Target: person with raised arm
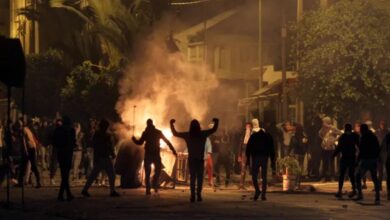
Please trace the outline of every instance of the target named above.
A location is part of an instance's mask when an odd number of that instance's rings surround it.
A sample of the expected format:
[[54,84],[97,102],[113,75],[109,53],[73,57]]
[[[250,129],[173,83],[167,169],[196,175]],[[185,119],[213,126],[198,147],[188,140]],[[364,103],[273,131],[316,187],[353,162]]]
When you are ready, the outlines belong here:
[[171,127],[172,134],[176,137],[184,139],[187,145],[189,158],[188,159],[189,163],[190,177],[190,181],[191,195],[190,200],[192,203],[195,202],[195,188],[196,190],[197,201],[200,202],[202,201],[202,191],[204,168],[204,157],[205,145],[207,137],[217,131],[219,122],[218,118],[213,118],[214,125],[211,129],[207,130],[201,130],[199,121],[195,119],[191,121],[189,131],[187,132],[180,132],[176,131],[174,124],[175,124],[175,119],[171,119],[170,123]]
[[151,195],[151,186],[150,182],[151,166],[153,164],[155,168],[155,173],[153,177],[152,183],[156,194],[158,193],[159,183],[159,178],[161,173],[162,167],[160,152],[160,140],[162,139],[168,146],[175,156],[177,156],[176,151],[170,142],[163,134],[160,130],[156,129],[151,119],[147,119],[147,126],[140,139],[132,138],[133,142],[138,145],[143,145],[145,141],[145,148],[144,165],[145,175],[146,195]]

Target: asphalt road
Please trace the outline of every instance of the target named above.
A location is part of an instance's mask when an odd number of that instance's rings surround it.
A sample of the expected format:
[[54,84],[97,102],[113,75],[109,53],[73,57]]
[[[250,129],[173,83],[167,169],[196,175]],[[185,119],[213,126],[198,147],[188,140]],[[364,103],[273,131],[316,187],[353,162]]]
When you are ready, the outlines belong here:
[[[143,189],[118,189],[122,197],[116,198],[108,197],[108,189],[103,187],[93,187],[90,191],[92,198],[82,198],[80,194],[81,186],[72,187],[76,199],[70,202],[59,202],[55,199],[59,187],[45,187],[40,189],[26,188],[26,203],[24,209],[20,204],[20,190],[14,188],[11,193],[13,204],[12,208],[0,208],[0,219],[102,219],[168,219],[172,220],[189,219],[317,219],[390,219],[390,201],[385,200],[385,192],[382,196],[382,203],[378,206],[374,206],[374,196],[371,191],[372,185],[365,192],[365,201],[358,203],[347,199],[343,200],[336,199],[333,195],[337,185],[336,183],[328,184],[315,184],[317,192],[286,193],[280,192],[278,187],[271,188],[267,201],[252,201],[252,191],[239,191],[233,187],[214,190],[210,188],[204,189],[204,202],[191,204],[189,200],[189,192],[187,187],[182,187],[172,190],[164,190],[160,192],[160,196],[145,197]],[[0,192],[1,200],[5,199],[5,192],[2,188]],[[346,190],[350,187],[346,185]]]

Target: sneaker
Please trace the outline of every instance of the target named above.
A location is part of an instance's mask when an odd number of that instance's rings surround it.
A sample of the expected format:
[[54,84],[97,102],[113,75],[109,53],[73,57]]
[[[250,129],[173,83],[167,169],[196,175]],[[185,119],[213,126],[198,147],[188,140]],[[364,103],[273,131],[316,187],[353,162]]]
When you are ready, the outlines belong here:
[[195,195],[193,194],[191,194],[190,201],[192,203],[196,202],[195,201]]
[[335,195],[336,198],[341,199],[342,197],[342,193],[341,192],[337,192]]
[[40,183],[36,183],[38,184],[34,187],[37,189],[41,188],[41,184]]
[[203,200],[201,194],[197,194],[197,200],[198,202],[202,202]]
[[356,201],[360,201],[363,200],[363,196],[362,195],[358,195],[354,200]]
[[115,191],[113,191],[110,193],[110,197],[120,197],[120,194]]
[[260,191],[256,191],[253,199],[255,201],[257,201],[261,193]]
[[67,201],[72,201],[74,198],[74,196],[72,195],[68,195],[67,197]]
[[356,196],[357,192],[356,194],[356,191],[353,191],[349,193],[348,196],[350,199],[351,199]]
[[376,196],[375,201],[375,205],[380,205],[380,197],[378,196]]
[[264,201],[268,200],[266,199],[266,195],[263,193],[261,196],[261,200]]
[[84,190],[80,193],[85,197],[90,197],[90,193],[89,195],[88,191]]

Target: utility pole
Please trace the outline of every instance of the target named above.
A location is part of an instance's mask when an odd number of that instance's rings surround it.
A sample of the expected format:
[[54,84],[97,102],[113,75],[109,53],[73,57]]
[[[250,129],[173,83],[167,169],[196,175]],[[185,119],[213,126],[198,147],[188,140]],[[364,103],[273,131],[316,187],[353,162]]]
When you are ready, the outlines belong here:
[[302,20],[303,16],[303,0],[297,0],[297,21],[300,22]]
[[320,0],[320,7],[323,9],[327,8],[328,4],[328,0]]
[[[259,28],[258,39],[258,53],[259,71],[259,88],[260,90],[263,86],[263,69],[262,50],[262,0],[259,0],[258,3],[258,24]],[[263,118],[260,111],[264,110],[263,109],[263,105],[262,101],[258,100],[258,108],[259,120],[263,121],[262,120]]]
[[286,62],[286,40],[287,36],[286,19],[286,9],[285,4],[283,4],[282,11],[282,27],[281,31],[282,45],[281,55],[282,59],[282,117],[282,121],[286,121],[287,120],[288,108],[287,87],[287,83]]

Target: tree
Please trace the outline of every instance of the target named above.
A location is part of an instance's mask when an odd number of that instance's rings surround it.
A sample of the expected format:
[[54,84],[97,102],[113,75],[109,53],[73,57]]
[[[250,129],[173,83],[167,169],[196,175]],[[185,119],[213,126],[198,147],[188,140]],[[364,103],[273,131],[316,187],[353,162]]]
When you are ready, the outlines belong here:
[[297,89],[305,103],[305,107],[315,114],[322,113],[343,119],[356,119],[363,110],[378,114],[383,113],[388,102],[389,104],[390,86],[390,13],[387,7],[383,7],[381,0],[359,0],[349,1],[345,0],[337,3],[326,9],[306,13],[301,22],[290,26],[293,49],[291,55],[297,67],[298,77],[298,84]]
[[62,112],[69,115],[73,118],[79,120],[84,121],[91,117],[100,118],[107,117],[112,118],[116,118],[115,108],[115,104],[118,98],[117,83],[119,76],[121,70],[114,68],[106,68],[94,65],[91,62],[87,61],[82,64],[75,67],[71,73],[66,77],[66,83],[61,92],[62,102]]
[[[33,116],[54,116],[60,107],[60,91],[63,86],[68,71],[62,60],[63,60],[62,53],[56,50],[48,50],[47,52],[37,55],[36,54],[28,55],[26,60],[27,64],[27,71],[25,85],[25,99],[26,113]],[[20,107],[22,105],[21,100],[21,91],[18,92],[16,99]]]

